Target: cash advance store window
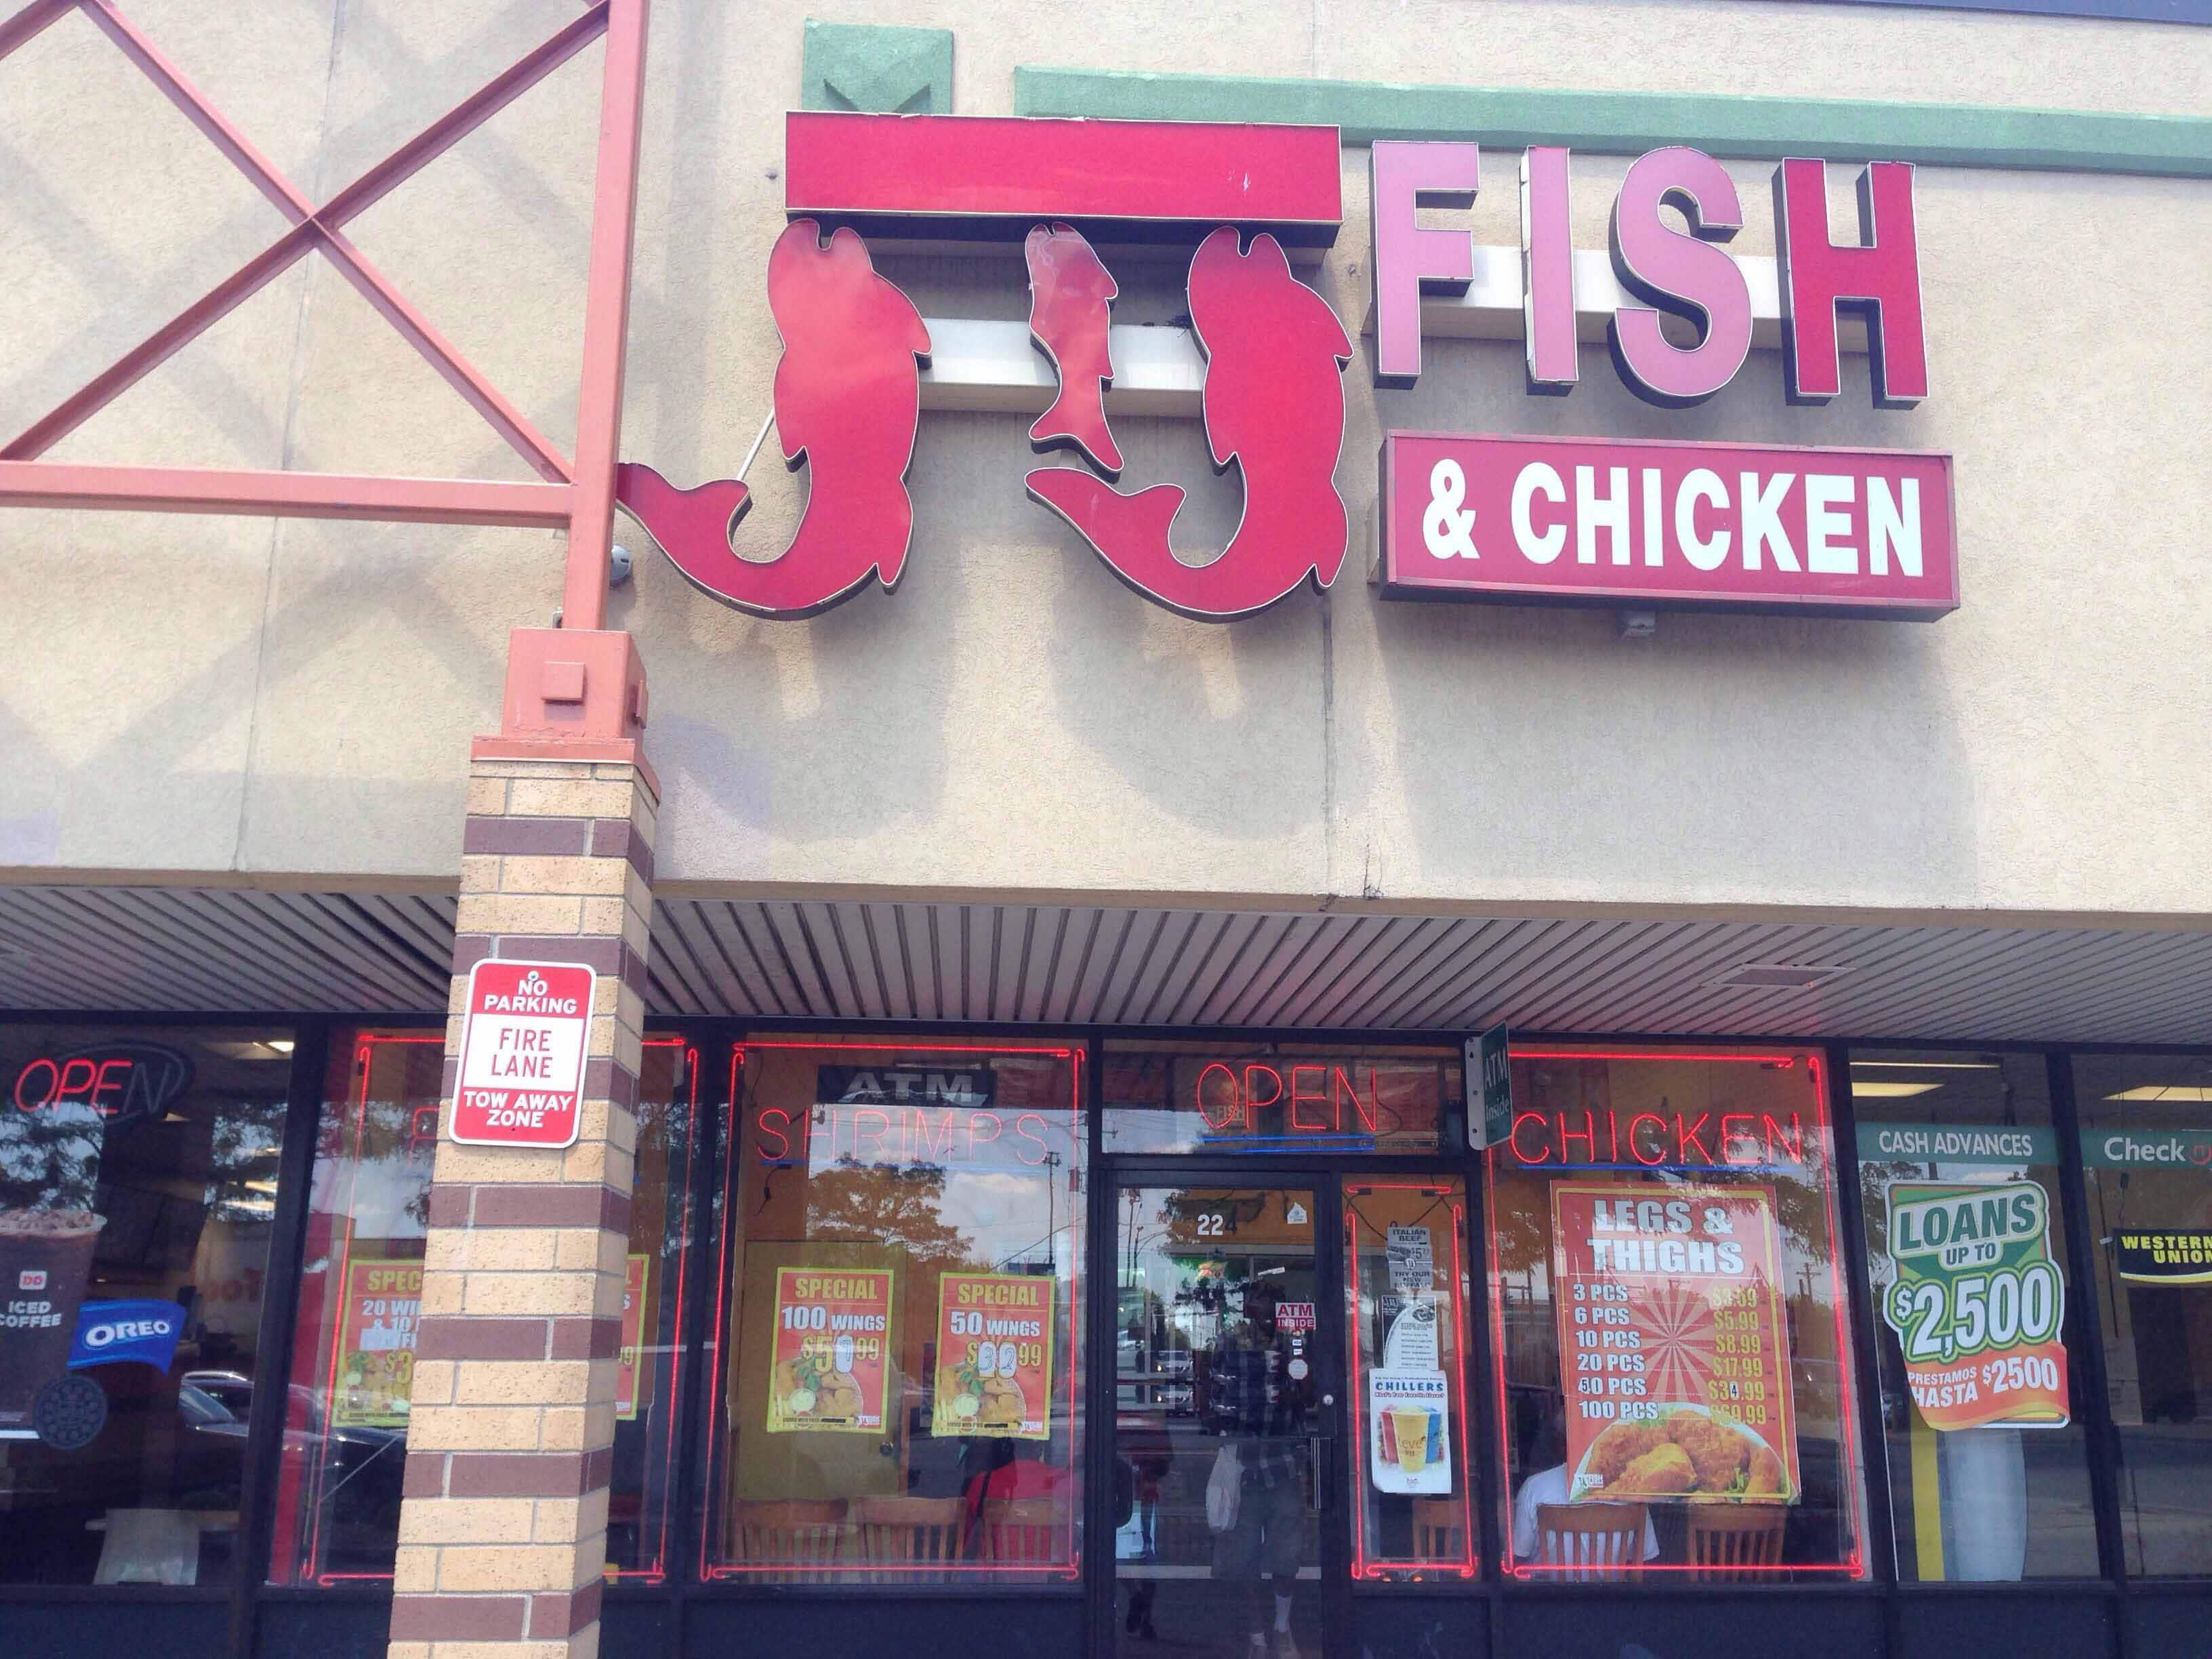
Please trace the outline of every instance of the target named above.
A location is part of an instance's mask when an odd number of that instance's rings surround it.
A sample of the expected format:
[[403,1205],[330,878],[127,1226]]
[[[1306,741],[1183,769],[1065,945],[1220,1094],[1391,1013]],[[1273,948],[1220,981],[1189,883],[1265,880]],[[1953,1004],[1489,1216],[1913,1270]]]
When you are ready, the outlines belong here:
[[264,1369],[257,1341],[267,1279],[294,1036],[287,1027],[139,1030],[125,1026],[0,1025],[0,1583],[49,1585],[225,1586],[240,1571],[240,1517],[246,1480],[246,1418]]
[[1516,1046],[1511,1055],[1513,1113],[1510,1139],[1486,1158],[1492,1249],[1490,1286],[1504,1495],[1504,1571],[1522,1581],[1680,1583],[1850,1580],[1867,1577],[1859,1524],[1863,1504],[1824,1059],[1817,1050],[1607,1049]]
[[732,1063],[734,1133],[727,1139],[714,1436],[702,1533],[703,1577],[743,1584],[1043,1586],[1079,1583],[1082,1549],[1079,1413],[1086,1155],[1079,1047],[764,1036],[746,1038]]

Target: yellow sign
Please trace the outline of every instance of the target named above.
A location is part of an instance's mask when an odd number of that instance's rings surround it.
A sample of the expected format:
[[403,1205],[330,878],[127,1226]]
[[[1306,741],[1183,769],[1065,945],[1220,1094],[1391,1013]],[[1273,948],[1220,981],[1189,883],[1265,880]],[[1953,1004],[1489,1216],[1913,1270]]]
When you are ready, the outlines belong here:
[[941,1274],[932,1432],[937,1437],[974,1436],[1042,1440],[1048,1437],[1054,1284],[1050,1277],[961,1273]]

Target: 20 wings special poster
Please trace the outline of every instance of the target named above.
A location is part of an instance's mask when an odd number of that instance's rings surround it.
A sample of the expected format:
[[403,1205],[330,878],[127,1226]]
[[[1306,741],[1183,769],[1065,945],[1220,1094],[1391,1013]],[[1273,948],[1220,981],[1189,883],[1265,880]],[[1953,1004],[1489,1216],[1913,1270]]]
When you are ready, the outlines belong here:
[[1623,1182],[1561,1182],[1552,1188],[1555,1300],[1565,1400],[1570,1498],[1579,1501],[1628,1498],[1686,1502],[1795,1502],[1801,1493],[1788,1338],[1780,1292],[1780,1243],[1771,1187],[1655,1186]]

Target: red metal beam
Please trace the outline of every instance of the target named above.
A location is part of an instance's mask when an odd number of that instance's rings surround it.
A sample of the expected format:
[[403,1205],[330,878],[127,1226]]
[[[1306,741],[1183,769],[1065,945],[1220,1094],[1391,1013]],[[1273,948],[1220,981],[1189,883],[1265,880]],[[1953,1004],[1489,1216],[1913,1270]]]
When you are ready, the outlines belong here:
[[103,465],[0,460],[0,507],[14,506],[546,528],[564,528],[568,521],[574,489],[565,484],[377,477],[292,471]]
[[33,0],[0,25],[0,61],[81,3],[80,0]]
[[352,285],[494,429],[548,482],[568,483],[571,471],[567,459],[418,313],[338,228],[345,221],[362,211],[563,63],[605,27],[609,0],[599,1],[316,209],[115,8],[110,0],[69,0],[84,5],[110,37],[294,224],[287,233],[0,448],[0,459],[33,459],[292,264],[309,246],[319,246]]
[[[117,0],[32,0],[0,24],[1,60],[72,9],[82,9],[288,220],[285,233],[0,449],[0,505],[566,528],[570,532],[563,592],[568,627],[599,629],[603,617],[623,371],[648,0],[584,0],[576,16],[317,207],[119,11]],[[532,483],[149,466],[85,465],[39,461],[39,456],[311,250],[319,247],[380,313],[549,482]],[[488,383],[343,234],[341,228],[604,33],[606,39],[579,411],[579,458],[574,466]]]
[[613,0],[609,11],[603,71],[599,132],[587,277],[577,434],[574,510],[569,530],[563,588],[563,627],[596,630],[603,625],[622,409],[643,76],[650,0]]
[[31,462],[289,267],[315,244],[314,226],[302,222],[151,333],[0,448],[0,461]]

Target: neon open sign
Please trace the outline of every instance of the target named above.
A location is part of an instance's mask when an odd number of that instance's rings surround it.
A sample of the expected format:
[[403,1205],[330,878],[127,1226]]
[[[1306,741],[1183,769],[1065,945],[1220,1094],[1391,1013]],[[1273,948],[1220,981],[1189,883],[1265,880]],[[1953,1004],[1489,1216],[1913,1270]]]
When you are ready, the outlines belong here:
[[1201,1066],[1192,1085],[1191,1104],[1212,1135],[1242,1137],[1276,1132],[1289,1135],[1348,1134],[1370,1136],[1406,1127],[1399,1113],[1383,1103],[1383,1083],[1375,1065],[1351,1066],[1311,1062],[1278,1065],[1256,1061],[1234,1065],[1216,1060]]
[[27,1111],[72,1106],[89,1109],[105,1119],[159,1117],[188,1089],[193,1072],[190,1060],[178,1052],[155,1044],[118,1042],[89,1047],[65,1054],[36,1056],[23,1064],[14,1080],[10,1097],[17,1108]]

